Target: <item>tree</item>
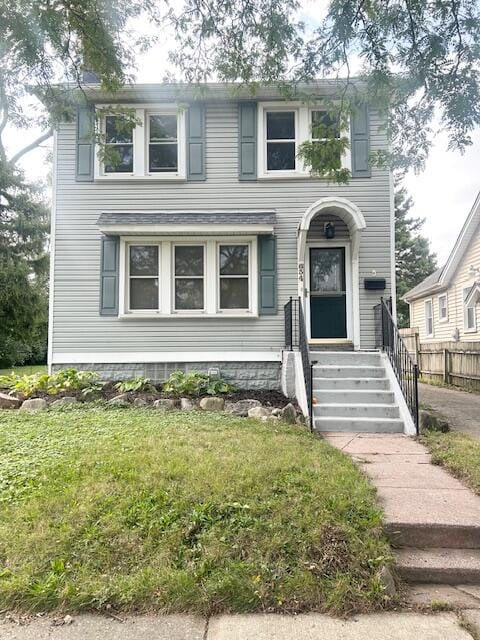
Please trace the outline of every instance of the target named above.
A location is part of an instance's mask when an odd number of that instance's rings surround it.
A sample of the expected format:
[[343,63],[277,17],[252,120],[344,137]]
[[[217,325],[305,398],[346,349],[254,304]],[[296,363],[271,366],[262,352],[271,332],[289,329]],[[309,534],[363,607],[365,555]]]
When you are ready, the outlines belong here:
[[0,168],[0,366],[4,367],[31,361],[41,361],[46,354],[48,271],[48,256],[46,252],[46,245],[48,228],[48,209],[41,195],[41,190],[25,183],[21,172],[4,163]]
[[419,234],[425,220],[421,218],[415,218],[408,215],[413,204],[412,198],[408,196],[405,188],[397,188],[395,194],[395,247],[396,269],[397,301],[397,321],[400,328],[409,326],[409,317],[408,304],[401,299],[406,292],[421,282],[436,269],[436,255],[431,252],[429,240]]

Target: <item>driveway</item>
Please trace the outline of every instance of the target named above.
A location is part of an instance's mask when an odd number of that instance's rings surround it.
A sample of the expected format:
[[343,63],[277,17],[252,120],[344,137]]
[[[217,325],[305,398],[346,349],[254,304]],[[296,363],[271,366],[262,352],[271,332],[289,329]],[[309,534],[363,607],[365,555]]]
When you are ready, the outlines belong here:
[[448,388],[444,388],[426,384],[419,383],[419,394],[420,404],[430,407],[435,410],[444,415],[448,421],[452,429],[464,432],[480,440],[480,394],[475,394]]

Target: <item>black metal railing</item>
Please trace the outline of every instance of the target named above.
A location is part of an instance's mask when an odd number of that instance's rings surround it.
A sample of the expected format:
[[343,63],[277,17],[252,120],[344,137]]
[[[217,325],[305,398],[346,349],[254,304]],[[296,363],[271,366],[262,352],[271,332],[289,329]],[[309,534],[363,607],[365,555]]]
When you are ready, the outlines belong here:
[[307,418],[311,429],[313,429],[313,367],[315,363],[311,362],[305,319],[303,308],[300,298],[297,299],[290,297],[289,301],[284,306],[285,334],[285,348],[291,351],[298,349],[301,357],[305,386],[305,391],[307,400],[308,414]]
[[382,298],[380,303],[374,307],[375,319],[375,326],[376,346],[386,353],[391,363],[416,428],[417,436],[419,432],[418,374],[418,366],[413,360],[402,337],[399,332],[392,315],[392,306],[391,299],[386,300]]

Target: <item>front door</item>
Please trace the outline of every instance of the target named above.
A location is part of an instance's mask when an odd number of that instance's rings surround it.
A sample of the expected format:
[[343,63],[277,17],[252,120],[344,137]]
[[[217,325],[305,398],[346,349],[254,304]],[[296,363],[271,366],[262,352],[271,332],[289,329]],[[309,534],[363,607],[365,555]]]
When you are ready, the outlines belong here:
[[347,339],[346,292],[345,261],[345,247],[315,248],[311,246],[309,257],[310,285],[310,303],[311,339]]

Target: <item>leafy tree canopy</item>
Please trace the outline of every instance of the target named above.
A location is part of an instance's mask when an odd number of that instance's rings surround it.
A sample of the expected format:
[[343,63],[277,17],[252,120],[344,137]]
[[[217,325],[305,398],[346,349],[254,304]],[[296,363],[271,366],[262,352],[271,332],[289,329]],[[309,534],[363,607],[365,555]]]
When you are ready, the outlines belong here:
[[395,194],[395,245],[397,300],[397,319],[399,327],[409,327],[409,315],[408,304],[401,299],[406,292],[421,282],[436,269],[436,255],[431,252],[429,241],[419,233],[424,223],[424,219],[411,217],[409,213],[413,203],[412,198],[408,196],[405,188],[397,188]]

